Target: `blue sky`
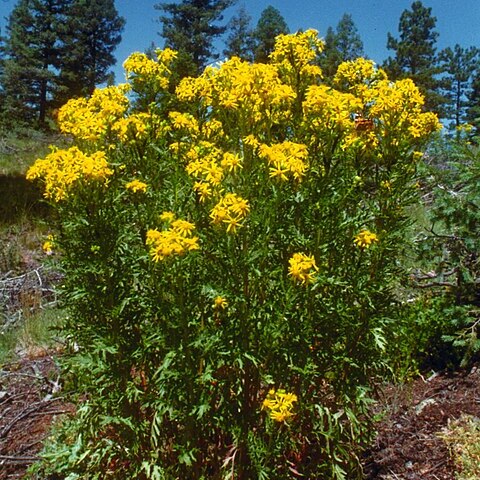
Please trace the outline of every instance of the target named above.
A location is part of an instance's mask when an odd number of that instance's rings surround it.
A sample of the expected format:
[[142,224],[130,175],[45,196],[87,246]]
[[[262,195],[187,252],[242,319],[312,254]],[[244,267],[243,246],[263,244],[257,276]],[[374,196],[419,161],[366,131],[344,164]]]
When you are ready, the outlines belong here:
[[[278,9],[286,20],[291,30],[314,28],[323,36],[329,26],[335,27],[344,13],[351,14],[361,36],[367,56],[380,63],[389,55],[386,45],[388,31],[397,37],[400,14],[406,9],[410,9],[413,0],[256,0],[238,0],[237,6],[226,12],[225,19],[230,18],[239,6],[244,5],[252,18],[252,24],[255,25],[263,9],[270,5]],[[441,49],[458,43],[466,47],[473,45],[480,48],[480,0],[424,0],[422,4],[432,8],[433,15],[437,17],[437,29],[439,36],[437,47]],[[162,47],[162,40],[158,33],[161,27],[157,20],[159,13],[154,7],[158,0],[115,0],[118,11],[127,20],[122,42],[116,52],[118,61],[114,69],[118,81],[123,81],[123,72],[121,65],[127,56],[134,51],[144,51],[152,42]],[[16,0],[0,0],[0,26],[4,26],[6,18],[16,3]]]

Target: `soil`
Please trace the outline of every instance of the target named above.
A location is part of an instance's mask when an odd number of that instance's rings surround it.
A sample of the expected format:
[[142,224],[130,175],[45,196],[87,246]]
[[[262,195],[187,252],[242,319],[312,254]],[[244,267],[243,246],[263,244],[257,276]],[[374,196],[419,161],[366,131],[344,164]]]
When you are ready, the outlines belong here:
[[[439,435],[451,421],[460,417],[463,412],[480,418],[480,370],[474,367],[470,372],[444,373],[435,374],[427,379],[421,377],[406,385],[385,387],[381,393],[377,408],[382,417],[377,427],[378,435],[370,450],[366,454],[364,464],[365,480],[453,480],[455,476],[454,464],[445,443]],[[62,397],[58,368],[53,357],[47,354],[26,358],[18,362],[3,366],[0,370],[0,480],[22,479],[29,465],[34,462],[52,422],[60,415],[73,413],[75,408]]]
[[427,379],[420,377],[410,384],[401,386],[390,386],[386,388],[378,406],[379,410],[385,412],[385,416],[377,426],[378,435],[365,462],[366,479],[371,480],[430,480],[455,480],[455,465],[445,442],[441,437],[449,423],[465,414],[480,418],[480,370],[475,367],[468,372],[436,373]]
[[26,357],[19,361],[0,368],[0,480],[22,479],[29,465],[36,461],[36,456],[48,434],[49,427],[58,416],[74,412],[74,407],[61,396],[59,372],[53,357],[42,352],[38,357]]

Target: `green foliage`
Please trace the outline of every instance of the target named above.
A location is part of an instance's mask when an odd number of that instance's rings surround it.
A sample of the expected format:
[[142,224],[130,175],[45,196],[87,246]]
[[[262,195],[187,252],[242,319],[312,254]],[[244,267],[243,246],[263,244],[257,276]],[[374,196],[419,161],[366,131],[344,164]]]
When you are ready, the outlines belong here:
[[253,31],[250,26],[251,18],[243,5],[229,23],[229,30],[230,32],[226,40],[226,48],[223,52],[226,57],[238,56],[241,59],[249,61],[253,60],[254,41],[253,36]]
[[[0,128],[0,176],[24,176],[27,170],[34,162],[38,158],[45,155],[49,149],[49,145],[53,143],[62,144],[65,139],[57,135],[47,134],[38,130],[24,128],[20,128],[18,127],[10,129]],[[1,196],[8,199],[8,195]]]
[[8,121],[4,123],[13,125],[17,122],[24,122],[44,126],[48,109],[57,86],[54,69],[58,67],[58,37],[59,19],[64,13],[64,3],[56,0],[20,0],[11,13],[7,27],[7,37],[5,42],[2,75],[1,79],[3,100],[3,113]]
[[442,82],[442,88],[449,103],[447,107],[446,118],[454,120],[454,126],[458,128],[466,119],[466,112],[469,105],[468,99],[471,94],[472,79],[480,64],[479,59],[480,49],[474,47],[464,48],[456,44],[453,50],[449,47],[443,50],[439,53],[440,67],[443,73]]
[[416,288],[412,301],[404,307],[404,313],[400,321],[406,322],[402,328],[403,338],[410,346],[405,346],[405,352],[413,352],[413,363],[422,368],[438,368],[466,366],[477,358],[480,344],[477,339],[480,270],[479,258],[480,244],[478,239],[480,198],[479,167],[479,149],[467,141],[468,132],[460,130],[455,139],[441,137],[431,147],[426,158],[428,162],[421,176],[428,220],[423,229],[416,233],[417,266],[412,272],[412,286]]
[[284,18],[281,14],[279,10],[272,6],[268,6],[263,10],[253,33],[255,44],[254,58],[255,62],[267,63],[270,54],[274,48],[276,36],[289,33],[289,28]]
[[20,0],[13,10],[8,20],[5,42],[2,51],[3,55],[0,82],[2,89],[2,124],[9,128],[16,127],[20,124],[48,129],[51,111],[69,98],[92,92],[96,84],[103,82],[109,78],[108,68],[115,63],[112,52],[119,42],[124,20],[118,16],[113,0],[96,0],[92,3],[81,0]]
[[420,89],[425,96],[427,109],[439,112],[444,100],[438,92],[439,84],[436,76],[439,72],[436,50],[436,42],[439,34],[435,31],[436,23],[436,17],[432,16],[432,9],[423,5],[421,1],[414,1],[411,6],[411,10],[405,10],[401,15],[398,28],[400,36],[397,40],[389,32],[388,37],[387,48],[395,52],[395,57],[389,57],[384,64],[385,69],[391,78],[411,78]]
[[475,128],[475,132],[476,136],[480,136],[480,70],[474,73],[472,80],[471,86],[471,90],[468,96],[467,121]]
[[474,317],[470,314],[471,307],[455,305],[448,296],[427,294],[421,293],[403,305],[396,316],[391,319],[391,328],[389,332],[392,337],[387,337],[389,348],[390,365],[397,379],[402,380],[414,377],[419,373],[432,370],[437,371],[446,369],[453,370],[466,365],[473,359],[480,346],[476,341],[476,325],[472,332]]
[[162,30],[161,35],[165,40],[165,46],[180,52],[180,62],[177,66],[177,70],[181,77],[192,75],[196,75],[202,71],[209,62],[219,57],[214,53],[213,41],[227,30],[227,26],[216,24],[223,20],[223,11],[233,5],[236,0],[183,0],[179,3],[160,3],[155,5],[156,9],[160,10],[166,14],[161,16]]
[[363,43],[351,15],[349,14],[344,14],[338,24],[335,32],[331,26],[327,30],[325,38],[325,47],[319,59],[323,74],[329,79],[332,80],[337,71],[338,67],[342,62],[354,60],[364,56],[363,47]]
[[116,63],[113,52],[121,40],[121,33],[126,21],[119,15],[115,7],[114,0],[97,0],[93,1],[77,0],[72,0],[65,21],[59,30],[61,41],[61,55],[59,65],[59,85],[60,91],[57,98],[57,105],[61,105],[70,98],[89,95],[93,92],[96,86],[108,81],[112,82],[112,74],[109,68]]
[[[433,191],[433,203],[430,210],[432,226],[426,244],[432,247],[432,252],[439,252],[442,257],[436,259],[447,285],[451,287],[452,296],[457,304],[478,302],[480,271],[480,264],[478,254],[480,250],[480,240],[478,234],[480,226],[480,155],[478,147],[469,143],[463,136],[454,140],[446,142],[445,146],[440,145],[440,152],[432,153],[433,159],[430,168],[430,187]],[[450,271],[450,279],[445,278]]]

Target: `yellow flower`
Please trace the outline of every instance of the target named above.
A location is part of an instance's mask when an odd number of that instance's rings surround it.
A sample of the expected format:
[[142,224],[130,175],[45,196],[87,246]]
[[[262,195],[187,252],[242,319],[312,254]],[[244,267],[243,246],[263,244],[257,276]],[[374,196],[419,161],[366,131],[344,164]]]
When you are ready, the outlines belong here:
[[322,72],[319,66],[315,64],[319,54],[321,53],[324,47],[324,42],[318,38],[318,31],[311,29],[304,32],[298,32],[294,34],[288,35],[281,34],[276,37],[274,50],[270,56],[272,63],[276,66],[282,77],[285,83],[295,87],[301,80],[304,84],[315,83],[322,77]]
[[123,65],[127,79],[131,81],[133,86],[139,90],[147,86],[151,89],[158,91],[169,89],[169,79],[171,75],[170,65],[178,53],[168,48],[164,50],[156,50],[157,57],[158,61],[153,60],[143,53],[135,52],[129,56]]
[[126,184],[126,189],[130,190],[135,193],[140,192],[145,193],[147,189],[148,185],[147,184],[136,179]]
[[414,151],[413,154],[413,159],[414,161],[418,161],[423,158],[424,155],[423,152],[419,151]]
[[216,309],[224,309],[228,306],[228,302],[227,301],[224,297],[220,296],[216,296],[214,300],[214,305],[212,306]]
[[390,181],[388,180],[383,180],[385,181],[381,181],[380,184],[381,188],[389,192],[391,191],[392,187],[392,185]]
[[169,64],[178,57],[178,52],[174,50],[169,48],[164,48],[166,49],[157,49],[156,52],[157,58],[160,63],[165,64]]
[[53,254],[54,242],[54,236],[50,234],[49,236],[48,234],[46,241],[43,243],[42,248],[46,255],[51,255]]
[[[194,185],[194,189],[200,196],[202,202],[213,195],[214,191],[219,189],[224,176],[224,169],[220,163],[225,154],[211,142],[205,141],[201,141],[186,153],[186,158],[188,159],[188,163],[185,169],[188,174],[194,177],[198,180]],[[230,160],[231,165],[234,160]]]
[[315,279],[315,275],[318,270],[315,260],[313,256],[308,256],[302,253],[295,253],[289,260],[289,275],[295,280],[300,282],[304,284],[312,283]]
[[169,211],[164,211],[160,216],[160,220],[170,223],[175,220],[175,215],[173,212]]
[[154,128],[155,125],[158,130],[159,117],[145,113],[136,113],[125,118],[121,118],[114,123],[111,128],[112,132],[116,133],[121,142],[125,142],[129,141],[133,143],[137,140],[141,140],[145,138],[149,130]]
[[278,422],[284,422],[288,419],[293,416],[293,404],[299,400],[296,395],[292,393],[288,393],[283,389],[270,389],[265,399],[262,404],[262,410],[269,410],[270,418]]
[[169,117],[172,122],[174,129],[179,130],[188,130],[190,135],[199,133],[199,128],[198,123],[194,117],[190,114],[173,111],[169,113]]
[[171,225],[172,230],[176,232],[179,235],[186,238],[190,236],[192,231],[195,229],[195,225],[187,221],[178,219],[178,220],[173,221]]
[[229,172],[234,172],[238,169],[242,169],[242,160],[237,154],[229,153],[231,152],[228,152],[224,153],[223,158],[221,162],[221,166],[224,168],[229,170]]
[[243,138],[243,140],[244,144],[254,148],[257,148],[260,144],[260,142],[256,139],[254,135],[249,135]]
[[368,89],[377,82],[387,79],[386,73],[382,69],[378,69],[372,60],[362,58],[358,58],[354,60],[345,62],[340,65],[334,78],[334,84],[343,90],[347,90],[362,98],[366,94],[368,94]]
[[367,230],[361,230],[354,238],[354,242],[358,247],[363,249],[368,248],[373,244],[378,242],[379,240],[377,235]]
[[194,190],[200,195],[200,202],[204,202],[209,198],[212,196],[212,190],[211,185],[207,182],[195,182],[194,186]]
[[293,102],[296,96],[294,88],[282,82],[277,66],[265,64],[251,64],[236,57],[232,57],[217,67],[208,67],[200,77],[194,79],[188,78],[181,81],[176,91],[178,98],[182,101],[190,102],[195,99],[200,100],[205,106],[228,111],[228,113],[242,112],[242,115],[247,115],[252,124],[275,122],[289,115],[288,108]]

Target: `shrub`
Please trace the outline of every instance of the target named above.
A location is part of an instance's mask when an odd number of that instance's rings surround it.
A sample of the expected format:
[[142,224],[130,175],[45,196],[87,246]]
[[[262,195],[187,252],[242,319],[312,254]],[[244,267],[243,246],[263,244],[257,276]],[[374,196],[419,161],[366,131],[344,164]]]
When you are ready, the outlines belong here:
[[204,478],[355,478],[361,475],[358,454],[369,437],[369,389],[372,379],[383,372],[384,330],[395,303],[392,288],[400,270],[397,261],[405,243],[406,206],[416,198],[415,171],[421,145],[439,125],[435,116],[422,111],[423,99],[410,79],[392,83],[372,62],[361,59],[340,65],[333,89],[324,85],[315,60],[323,45],[312,31],[278,37],[270,64],[250,64],[237,58],[207,69],[197,78],[186,78],[170,93],[171,64],[176,54],[170,50],[159,51],[157,62],[137,54],[126,61],[130,83],[95,91],[91,98],[70,101],[59,113],[59,128],[77,141],[69,150],[55,150],[28,170],[29,179],[41,178],[61,221],[56,245],[62,250],[66,279],[64,300],[71,313],[65,330],[79,348],[68,365],[85,399],[76,419],[67,423],[45,453],[44,471],[73,478],[199,479]]
[[466,366],[477,358],[480,345],[477,338],[480,298],[480,266],[479,257],[480,243],[478,239],[480,190],[480,156],[478,146],[469,142],[464,133],[470,129],[464,127],[459,130],[455,139],[444,137],[433,143],[429,150],[428,161],[421,174],[427,213],[426,229],[417,234],[416,243],[418,256],[416,270],[413,275],[415,286],[421,288],[423,300],[411,304],[415,311],[416,303],[424,304],[418,313],[419,325],[423,323],[424,334],[430,338],[429,345],[423,344],[434,367],[445,366]]

